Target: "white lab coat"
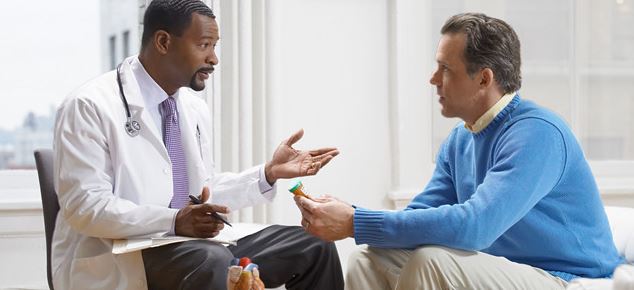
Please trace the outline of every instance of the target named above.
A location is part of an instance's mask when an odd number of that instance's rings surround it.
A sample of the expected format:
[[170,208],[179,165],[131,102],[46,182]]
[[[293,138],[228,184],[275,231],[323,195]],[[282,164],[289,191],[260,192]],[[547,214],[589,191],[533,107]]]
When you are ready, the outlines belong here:
[[[168,208],[172,193],[171,163],[157,126],[148,112],[144,112],[144,101],[130,65],[132,57],[123,62],[121,73],[123,86],[132,115],[141,125],[140,135],[131,138],[124,129],[126,114],[118,89],[115,70],[107,73],[89,82],[70,94],[58,110],[55,126],[54,152],[55,188],[58,194],[60,207],[52,243],[52,267],[54,288],[68,290],[107,289],[147,289],[144,267],[140,251],[115,256],[111,252],[113,239],[136,237],[160,236],[170,232],[177,210]],[[199,194],[204,186],[209,185],[214,203],[227,205],[233,210],[269,201],[273,198],[275,190],[262,194],[259,187],[260,167],[253,168],[238,174],[230,173],[214,174],[214,165],[212,159],[211,118],[206,104],[187,89],[180,89],[176,97],[179,110],[179,122],[188,165],[189,187],[191,193]]]

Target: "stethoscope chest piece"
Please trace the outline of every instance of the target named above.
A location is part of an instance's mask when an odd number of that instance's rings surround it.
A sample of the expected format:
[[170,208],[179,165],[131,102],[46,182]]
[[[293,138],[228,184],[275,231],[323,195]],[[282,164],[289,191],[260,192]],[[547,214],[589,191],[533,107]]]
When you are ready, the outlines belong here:
[[138,136],[141,129],[140,124],[135,120],[133,120],[130,112],[128,103],[124,92],[122,83],[121,78],[121,64],[119,64],[116,71],[117,75],[117,82],[120,93],[121,98],[125,109],[127,120],[124,127],[126,131],[129,136],[134,137]]
[[139,132],[141,128],[140,124],[135,120],[128,119],[125,124],[125,129],[128,135],[132,137],[135,137],[139,135]]

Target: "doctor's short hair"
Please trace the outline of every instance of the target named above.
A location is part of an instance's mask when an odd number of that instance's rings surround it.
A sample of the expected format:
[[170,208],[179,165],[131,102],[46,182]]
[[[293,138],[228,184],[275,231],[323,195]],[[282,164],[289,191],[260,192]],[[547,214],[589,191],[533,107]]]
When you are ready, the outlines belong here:
[[441,34],[465,33],[466,37],[466,42],[464,56],[467,72],[471,76],[480,70],[485,68],[489,68],[494,72],[494,77],[503,93],[511,93],[520,89],[522,80],[520,66],[521,66],[520,45],[519,39],[513,28],[504,21],[479,13],[461,13],[453,16],[449,18],[441,29]]
[[169,33],[180,37],[191,23],[193,13],[197,13],[208,17],[215,18],[212,10],[206,4],[199,0],[153,0],[146,9],[143,22],[143,31],[141,45],[142,49],[151,40],[156,31],[163,30]]

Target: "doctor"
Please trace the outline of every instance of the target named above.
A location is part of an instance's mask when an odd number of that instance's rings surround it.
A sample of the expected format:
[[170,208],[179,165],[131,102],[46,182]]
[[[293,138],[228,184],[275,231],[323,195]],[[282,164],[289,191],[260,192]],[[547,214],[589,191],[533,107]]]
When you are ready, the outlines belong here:
[[[211,147],[212,141],[211,118],[206,104],[191,92],[204,90],[206,80],[218,62],[214,48],[220,36],[213,12],[199,0],[153,0],[144,15],[144,29],[140,54],[126,59],[118,68],[91,81],[71,93],[58,110],[55,128],[55,186],[58,193],[60,208],[53,240],[53,274],[55,289],[225,289],[227,267],[233,257],[248,256],[261,267],[261,278],[269,288],[285,284],[288,289],[343,289],[343,279],[337,252],[333,243],[326,243],[305,233],[300,227],[271,226],[239,240],[237,246],[226,247],[209,241],[191,241],[120,255],[112,255],[112,240],[135,237],[157,237],[174,234],[196,237],[215,237],[223,227],[222,223],[208,215],[212,212],[221,213],[271,201],[276,193],[272,188],[277,179],[313,175],[339,153],[334,147],[302,152],[291,146],[303,136],[303,130],[294,134],[277,148],[270,162],[239,173],[214,174]],[[201,196],[205,204],[191,205],[188,201],[188,193]]]

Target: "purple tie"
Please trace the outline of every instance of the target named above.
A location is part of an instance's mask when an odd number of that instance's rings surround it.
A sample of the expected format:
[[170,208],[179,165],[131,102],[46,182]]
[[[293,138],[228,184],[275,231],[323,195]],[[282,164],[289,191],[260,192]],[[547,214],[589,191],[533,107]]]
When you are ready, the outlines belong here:
[[179,209],[185,207],[188,203],[189,188],[188,187],[188,180],[187,163],[182,143],[180,129],[178,119],[178,113],[175,98],[169,97],[161,103],[162,110],[163,140],[168,152],[172,166],[173,188],[173,196],[169,207]]

